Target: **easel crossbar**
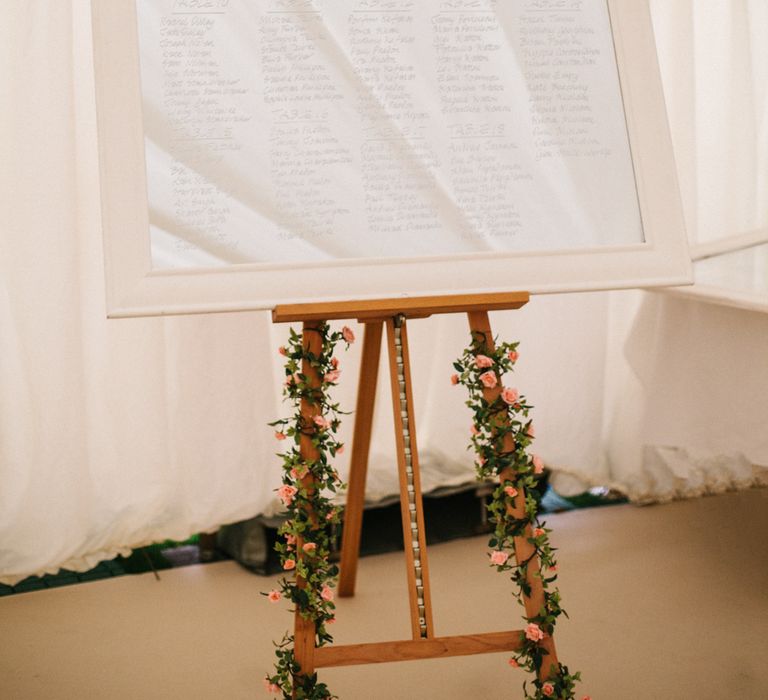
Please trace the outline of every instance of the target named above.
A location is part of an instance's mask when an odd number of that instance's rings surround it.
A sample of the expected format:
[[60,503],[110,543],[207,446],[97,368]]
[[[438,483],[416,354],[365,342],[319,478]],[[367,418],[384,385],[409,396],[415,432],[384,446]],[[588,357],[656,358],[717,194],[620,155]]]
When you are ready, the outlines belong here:
[[356,665],[470,655],[498,652],[507,652],[519,650],[523,645],[524,634],[522,630],[512,631],[484,633],[413,640],[394,641],[348,645],[338,645],[316,648],[315,653],[315,666],[318,668]]

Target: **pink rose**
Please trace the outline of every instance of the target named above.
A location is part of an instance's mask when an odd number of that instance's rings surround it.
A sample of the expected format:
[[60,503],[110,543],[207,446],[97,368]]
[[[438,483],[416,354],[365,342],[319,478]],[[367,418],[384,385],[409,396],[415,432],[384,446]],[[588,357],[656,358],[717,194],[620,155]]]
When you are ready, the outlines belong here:
[[326,418],[320,415],[315,415],[313,419],[314,424],[321,429],[326,429],[331,425]]
[[326,620],[326,624],[333,624],[336,622],[336,618],[334,617],[332,617]]
[[355,336],[352,330],[349,327],[345,326],[342,329],[342,335],[345,341],[350,344],[355,342]]
[[272,590],[268,593],[267,598],[268,598],[270,602],[274,603],[278,602],[281,598],[281,593],[276,590]]
[[545,530],[539,527],[538,527],[533,530],[533,535],[536,539],[537,538],[545,534]]
[[503,489],[505,493],[508,497],[512,498],[516,497],[518,494],[518,490],[514,487],[512,486],[508,486]]
[[329,521],[333,519],[336,515],[336,513],[335,509],[333,510],[331,510],[326,516],[326,520]]
[[457,385],[459,382],[459,378],[457,374],[454,374],[450,376],[450,381],[452,385]]
[[508,663],[511,667],[515,668],[519,668],[519,664],[517,660],[513,657],[510,657]]
[[275,431],[275,438],[280,441],[284,440],[286,439],[286,435],[281,431]]
[[501,395],[504,402],[510,405],[516,404],[519,399],[519,393],[516,389],[512,388],[504,388]]
[[480,431],[477,426],[473,424],[471,427],[471,434],[476,436],[479,435],[480,435]]
[[332,383],[338,381],[341,371],[337,369],[334,369],[324,375],[323,381],[326,383]]
[[542,685],[542,692],[545,696],[549,697],[553,695],[554,693],[554,687],[551,683],[547,682]]
[[512,363],[516,362],[519,356],[518,352],[514,351],[510,351],[508,354],[508,357]]
[[549,569],[552,572],[557,572],[558,570],[558,566],[555,564],[554,564],[550,566]]
[[285,346],[280,346],[278,349],[279,354],[283,356],[287,356],[287,348],[286,350]]
[[498,550],[496,550],[491,553],[490,559],[492,564],[498,566],[503,565],[508,561],[509,555],[505,552]]
[[338,369],[339,365],[339,361],[338,358],[334,357],[332,358],[331,359],[331,365],[332,365],[334,369]]
[[316,543],[310,542],[306,542],[302,547],[302,548],[305,553],[312,554],[316,551],[316,547],[317,547]]
[[480,375],[480,380],[485,387],[490,389],[496,387],[498,382],[496,375],[493,371],[487,371]]
[[296,536],[292,534],[286,534],[285,536],[286,544],[290,547],[294,546],[296,543]]
[[287,559],[283,565],[283,569],[287,571],[292,570],[296,567],[296,563],[294,559]]
[[526,434],[531,438],[535,437],[535,432],[534,427],[532,423],[529,423],[529,424],[526,429]]
[[534,455],[533,457],[534,473],[538,475],[543,473],[544,469],[544,465],[541,459],[538,455]]
[[271,683],[268,688],[268,692],[275,694],[281,694],[282,692],[281,686],[277,684]]
[[488,368],[493,366],[493,361],[491,358],[481,354],[480,354],[475,357],[475,363],[478,368]]
[[525,634],[526,638],[532,641],[536,642],[542,640],[544,637],[544,633],[536,623],[529,623],[525,629]]
[[324,601],[331,602],[334,598],[334,594],[332,589],[326,585],[324,585],[321,590],[321,597]]
[[268,693],[277,694],[281,693],[281,688],[279,685],[272,683],[269,678],[264,678],[264,684],[265,688]]
[[294,487],[289,485],[282,485],[277,491],[278,498],[282,501],[285,506],[289,506],[292,502],[298,490]]

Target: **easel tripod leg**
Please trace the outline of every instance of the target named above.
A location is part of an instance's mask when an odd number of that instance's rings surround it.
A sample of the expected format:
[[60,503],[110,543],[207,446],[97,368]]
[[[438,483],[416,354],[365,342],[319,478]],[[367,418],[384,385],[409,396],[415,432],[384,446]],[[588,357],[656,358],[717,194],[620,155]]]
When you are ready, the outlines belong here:
[[[545,597],[541,579],[539,578],[540,564],[535,552],[535,548],[528,540],[532,535],[530,524],[526,529],[524,536],[514,538],[515,557],[518,564],[528,561],[526,576],[531,591],[529,596],[522,596],[527,618],[532,618],[541,613],[545,603]],[[478,334],[482,334],[487,349],[492,351],[494,347],[493,336],[487,311],[473,311],[467,313],[470,328],[474,339]],[[553,637],[547,636],[539,643],[547,652],[538,675],[543,680],[550,678],[558,668],[558,661]],[[516,519],[525,518],[525,509],[526,495],[523,489],[518,489],[518,494],[515,498],[513,504],[509,505],[507,513]],[[490,402],[496,399],[503,389],[500,384],[491,389],[483,389],[484,398]],[[499,476],[502,482],[507,479],[514,481],[514,472],[509,470]],[[504,449],[514,449],[514,441],[511,435],[504,436],[511,444],[505,444]]]
[[[311,676],[314,672],[315,639],[316,633],[314,621],[303,618],[298,610],[295,612],[294,629],[294,654],[303,676]],[[300,438],[300,451],[303,462],[313,462],[321,456],[312,441],[313,426],[313,419],[318,413],[317,406],[306,399],[302,399],[300,409],[303,421],[305,427]],[[322,351],[322,336],[318,329],[323,322],[304,322],[302,338],[304,351],[319,356]],[[321,387],[321,379],[316,369],[305,359],[302,364],[302,373],[306,378],[307,385],[313,389]],[[313,492],[315,484],[312,476],[308,474],[302,480],[303,485],[309,492]],[[302,541],[296,541],[296,555],[299,560],[303,557]],[[317,526],[315,515],[310,509],[307,514],[309,521]],[[306,582],[298,575],[296,584],[301,588],[306,587]]]
[[383,322],[379,321],[365,324],[358,393],[348,481],[347,501],[345,510],[338,592],[340,597],[349,597],[354,595],[359,552],[365,493],[365,488],[380,357]]

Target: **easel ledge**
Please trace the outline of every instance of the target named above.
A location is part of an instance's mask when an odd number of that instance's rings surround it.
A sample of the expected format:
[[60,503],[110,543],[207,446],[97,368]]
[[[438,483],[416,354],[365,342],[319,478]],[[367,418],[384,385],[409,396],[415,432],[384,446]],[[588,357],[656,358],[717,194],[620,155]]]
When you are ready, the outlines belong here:
[[381,299],[277,305],[272,312],[273,323],[355,319],[361,322],[385,319],[400,315],[406,318],[424,318],[436,314],[519,309],[528,302],[530,296],[527,291],[514,292],[391,298]]

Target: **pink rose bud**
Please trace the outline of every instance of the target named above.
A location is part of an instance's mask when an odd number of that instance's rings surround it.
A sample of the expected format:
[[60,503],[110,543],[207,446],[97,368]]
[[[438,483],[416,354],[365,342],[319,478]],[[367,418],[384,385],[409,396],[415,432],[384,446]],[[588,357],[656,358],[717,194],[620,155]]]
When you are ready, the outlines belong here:
[[518,662],[514,657],[510,657],[508,661],[508,663],[511,667],[515,668],[519,668],[519,666],[520,666]]
[[296,567],[296,563],[294,559],[287,559],[283,565],[283,569],[286,570],[292,570]]
[[496,387],[498,383],[497,377],[493,371],[487,371],[480,375],[480,380],[485,387],[490,389]]
[[282,692],[281,686],[277,684],[271,683],[268,687],[268,692],[275,694],[281,694]]
[[542,685],[542,692],[545,696],[549,697],[553,695],[554,693],[554,687],[551,683],[547,682]]
[[314,424],[321,429],[327,429],[330,424],[325,417],[320,415],[316,415],[313,419]]
[[488,368],[493,366],[493,361],[491,358],[481,354],[480,354],[475,357],[475,363],[478,368]]
[[287,348],[286,350],[285,346],[280,346],[278,350],[279,354],[285,356],[287,356]]
[[334,617],[332,617],[326,620],[326,624],[333,624],[336,622],[336,618]]
[[583,696],[582,700],[592,700],[591,696],[586,695],[584,696]]
[[326,515],[326,520],[329,521],[333,519],[335,517],[336,513],[335,509],[331,511]]
[[336,452],[336,454],[340,454],[339,455],[343,454],[345,450],[345,446],[343,444],[339,446]]
[[459,378],[457,374],[454,374],[450,376],[450,381],[452,385],[457,385],[459,382]]
[[278,590],[272,590],[268,593],[267,597],[269,601],[273,603],[278,602],[281,598],[281,594]]
[[281,431],[275,431],[275,437],[276,439],[281,441],[286,439],[286,435]]
[[334,600],[334,594],[332,589],[326,585],[324,585],[321,590],[321,597],[323,600],[328,602]]
[[334,369],[338,369],[339,365],[339,361],[338,358],[334,357],[331,360],[331,365],[332,365]]
[[316,551],[317,546],[316,543],[310,542],[306,542],[302,547],[302,548],[305,553],[312,554]]
[[508,357],[513,363],[516,362],[519,356],[518,352],[514,351],[512,351],[508,353]]
[[526,434],[531,438],[535,437],[535,432],[534,427],[532,423],[531,423],[527,426],[526,430]]
[[490,559],[492,564],[498,566],[503,565],[508,561],[509,555],[505,552],[499,550],[495,550],[495,551],[491,553]]
[[533,530],[533,534],[535,538],[537,538],[545,534],[545,530],[539,527],[538,527]]
[[477,426],[473,424],[471,427],[471,434],[476,436],[479,435],[480,435],[480,431]]
[[549,569],[552,572],[557,572],[558,570],[558,566],[555,564],[554,564],[550,566]]
[[285,536],[286,544],[289,546],[294,546],[296,543],[296,536],[292,534],[286,534]]
[[503,489],[505,493],[508,497],[512,498],[516,497],[518,494],[518,490],[514,487],[512,486],[508,486]]
[[333,383],[338,381],[340,374],[340,370],[332,370],[324,375],[323,381],[326,383]]
[[517,390],[513,388],[504,388],[501,395],[504,402],[510,405],[513,405],[517,403],[519,399],[519,394]]
[[352,330],[349,327],[345,326],[342,329],[342,335],[345,341],[350,344],[355,342],[355,336]]
[[544,637],[544,633],[536,623],[529,623],[525,629],[525,634],[526,638],[532,641],[541,641]]
[[534,473],[538,475],[543,473],[544,469],[544,465],[541,459],[538,455],[534,455],[533,457]]
[[289,506],[292,502],[297,491],[295,487],[288,485],[282,485],[277,491],[278,498],[283,502],[285,506]]

